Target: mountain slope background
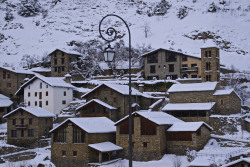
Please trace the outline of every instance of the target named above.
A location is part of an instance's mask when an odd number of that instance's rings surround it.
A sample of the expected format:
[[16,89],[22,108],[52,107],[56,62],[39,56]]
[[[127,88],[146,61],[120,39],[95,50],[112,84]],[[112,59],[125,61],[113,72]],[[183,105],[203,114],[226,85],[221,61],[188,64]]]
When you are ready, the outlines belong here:
[[[152,1],[148,0],[72,0],[39,0],[40,8],[34,17],[24,17],[19,15],[21,1],[17,0],[1,0],[0,5],[0,49],[1,65],[6,62],[13,65],[18,65],[23,55],[25,54],[42,56],[56,48],[75,49],[72,45],[72,41],[82,42],[94,39],[100,39],[99,32],[99,23],[104,16],[111,13],[116,14],[123,18],[129,25],[131,32],[133,46],[140,45],[151,45],[154,49],[161,48],[171,49],[199,57],[200,57],[200,48],[208,41],[213,41],[220,47],[221,63],[225,65],[229,69],[233,66],[241,71],[245,70],[250,71],[250,0],[167,0],[167,7],[163,7],[165,14],[163,15],[160,5],[161,0],[156,0]],[[128,37],[126,27],[119,21],[115,18],[110,18],[105,21],[104,27],[108,27],[112,23],[119,31],[119,37],[122,37],[128,46]],[[13,20],[7,22],[5,19],[7,12],[14,16]],[[146,38],[145,27],[148,33]]]

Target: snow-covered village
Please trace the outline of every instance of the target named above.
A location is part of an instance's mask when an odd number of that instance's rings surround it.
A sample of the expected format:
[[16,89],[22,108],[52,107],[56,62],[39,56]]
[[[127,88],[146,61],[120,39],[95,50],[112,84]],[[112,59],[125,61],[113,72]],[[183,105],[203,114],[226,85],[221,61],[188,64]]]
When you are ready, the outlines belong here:
[[250,23],[250,0],[87,0],[0,0],[0,167],[198,167],[250,167]]

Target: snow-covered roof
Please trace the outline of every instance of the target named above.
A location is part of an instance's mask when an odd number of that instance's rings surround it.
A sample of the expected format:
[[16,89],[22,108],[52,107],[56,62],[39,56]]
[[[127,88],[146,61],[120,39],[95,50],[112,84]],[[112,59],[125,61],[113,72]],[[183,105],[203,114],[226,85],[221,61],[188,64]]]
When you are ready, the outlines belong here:
[[[154,111],[140,110],[141,111],[133,112],[132,115],[137,114],[157,124],[158,125],[165,125],[169,124],[171,125],[175,123],[176,122],[183,122],[183,121],[173,116],[163,112],[158,111]],[[127,116],[116,122],[115,125],[119,124],[122,121],[129,117],[128,114]]]
[[213,162],[210,161],[209,158],[205,157],[197,157],[188,165],[194,167],[196,166],[199,167],[209,167]]
[[52,54],[54,51],[59,50],[68,54],[81,56],[85,57],[85,55],[75,51],[65,49],[61,48],[62,49],[57,48],[55,49],[54,49],[48,53],[48,55]]
[[88,102],[76,108],[76,110],[78,110],[87,105],[93,102],[95,102],[109,109],[118,109],[114,107],[98,99],[93,99]]
[[0,107],[8,107],[12,105],[13,103],[10,99],[9,97],[5,96],[2,94],[0,94]]
[[228,89],[226,90],[216,90],[213,95],[227,95],[231,94],[234,90],[235,89]]
[[180,111],[193,110],[211,110],[215,104],[215,102],[210,102],[206,103],[170,103],[164,106],[162,110],[165,111],[178,111],[182,110]]
[[9,71],[16,73],[23,74],[33,74],[34,76],[35,73],[31,71],[20,68],[5,67],[0,66],[0,68],[2,68]]
[[3,116],[5,118],[14,113],[20,110],[21,109],[37,117],[53,117],[56,115],[42,108],[38,107],[20,107]]
[[62,125],[68,121],[70,121],[76,125],[80,128],[88,133],[114,133],[116,132],[116,128],[113,121],[105,117],[83,117],[79,118],[69,118],[50,131],[50,133],[52,132]]
[[174,84],[170,87],[168,91],[169,93],[174,92],[181,92],[198,91],[211,91],[215,90],[217,83],[218,82],[205,82],[201,83],[197,83],[183,84]]
[[[129,69],[129,61],[118,61],[116,64],[116,69],[120,70],[123,69]],[[108,65],[108,63],[106,62],[99,62],[99,67],[100,65],[101,69],[106,70],[111,69]],[[140,66],[139,62],[138,62],[134,64],[131,64],[131,69],[139,69],[141,68],[141,64]]]
[[167,131],[168,132],[181,132],[185,131],[194,132],[198,130],[202,125],[205,125],[208,129],[213,130],[213,128],[209,126],[209,125],[204,122],[176,122],[178,123],[174,123]]
[[212,41],[214,40],[206,40],[206,41],[202,46],[201,48],[212,48],[213,47],[218,48],[215,42]]
[[249,123],[250,123],[250,118],[245,118],[245,121]]
[[64,81],[64,77],[46,77],[39,74],[36,74],[36,75],[22,85],[20,87],[15,94],[16,95],[17,95],[24,90],[24,88],[30,84],[37,79],[39,79],[51,86],[53,87],[57,87],[72,88],[72,89],[76,88],[72,85]]
[[[124,95],[129,95],[129,86],[127,85],[111,84],[106,83],[102,83],[102,84],[96,87],[89,92],[83,95],[82,98],[86,96],[100,87],[104,85],[110,88],[111,89],[115,90],[115,91],[120,93]],[[132,89],[131,95],[144,96],[142,97],[151,98],[155,98],[155,97],[139,92],[140,91],[131,87],[131,91]]]
[[51,68],[37,67],[33,67],[35,68],[30,69],[31,71],[36,72],[51,72]]
[[227,167],[231,166],[240,162],[246,162],[250,164],[250,157],[246,157],[248,158],[241,158],[237,160],[231,162],[224,165],[221,166],[223,167]]
[[113,151],[122,150],[123,148],[114,144],[110,142],[103,142],[101,143],[89,144],[88,146],[92,148],[101,152],[108,152]]

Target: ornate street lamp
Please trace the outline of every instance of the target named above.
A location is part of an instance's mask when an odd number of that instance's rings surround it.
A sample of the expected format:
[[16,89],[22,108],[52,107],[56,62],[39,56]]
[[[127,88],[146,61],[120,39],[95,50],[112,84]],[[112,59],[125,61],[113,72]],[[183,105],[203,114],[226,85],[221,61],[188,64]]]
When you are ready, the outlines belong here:
[[114,58],[115,54],[115,50],[114,52],[113,47],[112,49],[110,43],[107,48],[106,47],[104,53],[103,51],[104,55],[105,62],[112,62]]
[[[131,111],[132,113],[131,104],[131,91],[132,93],[131,86],[131,35],[130,30],[128,25],[120,16],[113,14],[109,14],[102,18],[102,19],[99,24],[99,31],[100,35],[105,41],[109,43],[109,44],[108,48],[112,48],[110,46],[110,42],[112,42],[116,40],[117,38],[117,31],[112,27],[107,28],[106,32],[104,33],[110,37],[109,39],[105,38],[102,34],[101,26],[104,19],[108,17],[116,17],[120,19],[126,26],[128,31],[129,39],[129,167],[132,167],[132,118]],[[106,53],[107,58],[108,57],[110,56],[114,57],[114,52],[111,52],[109,49],[108,53],[106,52],[104,52],[104,57]]]

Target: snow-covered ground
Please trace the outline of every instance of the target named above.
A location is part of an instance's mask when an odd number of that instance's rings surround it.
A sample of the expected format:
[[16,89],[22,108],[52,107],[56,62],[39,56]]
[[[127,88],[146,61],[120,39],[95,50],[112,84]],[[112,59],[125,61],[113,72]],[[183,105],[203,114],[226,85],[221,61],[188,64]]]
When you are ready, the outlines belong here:
[[[205,32],[214,37],[215,41],[219,46],[224,48],[221,52],[221,63],[229,67],[233,64],[237,68],[243,70],[250,70],[250,53],[250,0],[225,0],[224,5],[221,1],[201,0],[167,0],[172,6],[164,16],[148,16],[146,12],[152,10],[160,0],[151,1],[151,0],[133,1],[119,0],[94,0],[84,1],[80,0],[64,1],[59,1],[53,8],[50,0],[44,0],[40,2],[45,10],[49,10],[47,16],[43,18],[42,14],[32,17],[22,17],[17,14],[19,0],[6,0],[1,3],[0,12],[0,27],[2,38],[0,38],[0,47],[1,63],[7,62],[11,64],[18,64],[24,54],[36,55],[41,56],[45,53],[57,48],[73,48],[66,44],[72,41],[86,41],[92,39],[100,39],[98,29],[99,22],[106,14],[113,13],[120,15],[130,25],[133,46],[146,44],[150,44],[154,48],[162,47],[167,49],[171,48],[175,50],[181,49],[182,52],[200,57],[200,48],[204,43],[199,33]],[[177,16],[179,9],[184,7],[186,5],[188,13],[185,18],[179,19]],[[13,21],[8,22],[4,19],[7,8],[10,10],[14,17]],[[217,11],[214,13],[208,12],[209,5],[214,1]],[[150,29],[147,39],[143,30],[146,24]],[[124,35],[124,41],[128,43],[128,35]],[[127,33],[125,26],[121,30],[122,33]],[[201,39],[192,40],[195,36]],[[116,22],[116,27],[120,28],[118,22]],[[135,12],[140,10],[142,14]],[[116,18],[112,18],[115,22]]]

